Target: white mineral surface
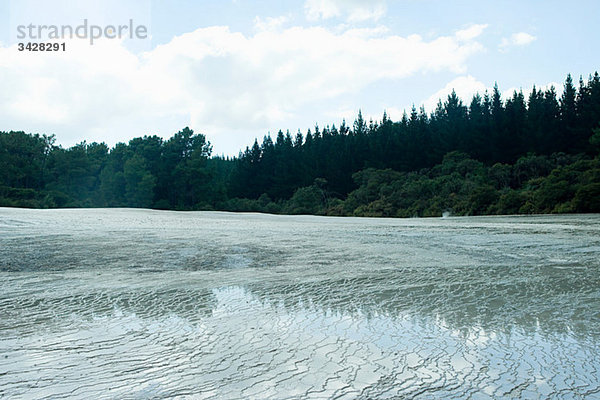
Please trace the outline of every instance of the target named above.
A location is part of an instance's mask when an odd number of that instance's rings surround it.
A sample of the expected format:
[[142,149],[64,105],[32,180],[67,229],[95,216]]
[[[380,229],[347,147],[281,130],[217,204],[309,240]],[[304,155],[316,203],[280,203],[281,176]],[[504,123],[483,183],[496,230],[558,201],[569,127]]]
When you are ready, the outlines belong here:
[[0,208],[0,398],[152,399],[156,398],[225,399],[375,399],[600,398],[600,215],[415,219],[370,219],[111,209],[93,210],[28,210]]

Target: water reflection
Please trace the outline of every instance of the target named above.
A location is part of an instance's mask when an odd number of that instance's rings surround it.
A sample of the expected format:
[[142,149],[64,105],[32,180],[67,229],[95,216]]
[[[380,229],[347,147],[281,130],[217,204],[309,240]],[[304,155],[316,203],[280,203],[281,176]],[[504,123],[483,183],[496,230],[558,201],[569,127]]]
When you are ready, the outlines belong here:
[[[158,301],[147,299],[146,310],[135,314],[133,303],[123,302],[90,318],[71,314],[42,332],[4,336],[0,349],[2,371],[2,394],[7,396],[48,397],[170,397],[188,395],[223,398],[336,398],[342,396],[353,398],[417,397],[462,398],[475,393],[493,398],[514,397],[525,398],[570,395],[588,396],[600,390],[595,373],[600,366],[595,341],[566,334],[549,334],[541,329],[487,330],[479,326],[452,327],[440,316],[433,318],[416,315],[357,310],[345,313],[342,308],[322,309],[315,302],[286,305],[275,298],[260,297],[238,285],[212,289],[209,312],[199,312],[184,305],[171,311]],[[147,311],[154,308],[162,310],[158,314]]]
[[194,213],[188,214],[122,210],[63,210],[52,212],[0,209],[0,397],[55,398],[158,398],[188,396],[195,398],[498,398],[594,397],[599,395],[600,339],[600,238],[600,216],[477,219],[397,220],[342,219]]

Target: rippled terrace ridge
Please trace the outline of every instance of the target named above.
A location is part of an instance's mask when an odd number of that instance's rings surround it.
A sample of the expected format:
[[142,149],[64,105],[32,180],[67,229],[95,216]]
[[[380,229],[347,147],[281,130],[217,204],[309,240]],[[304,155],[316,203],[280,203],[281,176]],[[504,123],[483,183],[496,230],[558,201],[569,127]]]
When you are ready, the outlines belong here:
[[600,398],[600,215],[415,219],[367,219],[215,213],[186,213],[140,210],[28,210],[0,208],[0,398],[130,398],[315,399]]

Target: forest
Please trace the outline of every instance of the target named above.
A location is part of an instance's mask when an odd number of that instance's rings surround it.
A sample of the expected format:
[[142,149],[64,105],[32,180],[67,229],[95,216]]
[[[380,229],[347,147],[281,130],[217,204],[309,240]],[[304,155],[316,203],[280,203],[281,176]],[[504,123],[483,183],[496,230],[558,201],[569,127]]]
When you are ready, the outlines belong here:
[[365,120],[360,112],[352,124],[329,125],[295,133],[279,131],[275,137],[267,135],[231,158],[212,156],[212,146],[204,135],[185,128],[166,140],[154,135],[135,138],[110,148],[104,143],[80,143],[69,148],[57,147],[55,135],[19,132],[0,132],[0,206],[38,208],[92,207],[126,207],[180,210],[212,210],[342,216],[397,217],[420,217],[450,215],[486,215],[600,212],[600,77],[597,72],[575,84],[568,74],[560,96],[553,87],[543,90],[533,89],[527,97],[520,90],[503,100],[497,84],[490,93],[478,94],[465,103],[453,92],[430,113],[414,107],[398,121],[392,121],[384,111],[381,121]]

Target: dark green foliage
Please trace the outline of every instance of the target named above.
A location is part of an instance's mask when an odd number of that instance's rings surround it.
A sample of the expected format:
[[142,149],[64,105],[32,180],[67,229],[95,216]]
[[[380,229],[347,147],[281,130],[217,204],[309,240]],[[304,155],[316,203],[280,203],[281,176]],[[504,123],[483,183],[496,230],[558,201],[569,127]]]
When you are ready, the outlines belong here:
[[575,86],[570,75],[565,82],[565,89],[559,99],[554,88],[543,90],[535,88],[527,98],[519,91],[504,101],[496,84],[491,93],[478,94],[466,103],[453,92],[430,114],[414,107],[397,122],[390,120],[385,111],[380,122],[365,119],[359,110],[355,123],[317,127],[302,134],[279,131],[274,139],[268,135],[260,142],[256,140],[235,158],[210,157],[212,148],[207,139],[186,127],[166,141],[157,136],[143,136],[109,149],[104,143],[82,143],[67,149],[55,146],[53,136],[32,135],[21,132],[0,132],[0,206],[35,207],[143,207],[183,210],[222,210],[279,213],[400,217],[455,215],[578,212],[598,212],[600,173],[598,154],[600,150],[600,77],[597,73]]
[[593,183],[587,185],[581,186],[578,190],[573,200],[573,207],[575,211],[580,212],[600,212],[600,183]]
[[497,202],[491,206],[489,210],[490,214],[507,215],[511,215],[518,214],[522,206],[526,203],[527,199],[527,195],[520,191],[510,189],[501,194]]
[[550,171],[549,156],[555,153],[594,155],[600,142],[592,133],[600,121],[600,77],[596,74],[575,88],[569,75],[565,83],[565,90],[559,101],[554,87],[542,91],[534,88],[528,99],[520,92],[514,92],[511,98],[503,101],[497,84],[491,94],[475,95],[467,107],[453,91],[444,102],[440,101],[436,110],[429,116],[422,110],[413,109],[398,122],[392,122],[385,113],[381,122],[366,122],[361,112],[350,130],[343,123],[340,129],[328,127],[307,132],[305,140],[293,142],[280,131],[275,142],[266,136],[262,144],[257,141],[236,160],[229,184],[229,196],[255,199],[263,193],[267,193],[276,201],[287,200],[299,188],[309,186],[314,179],[320,177],[327,179],[331,195],[342,200],[357,187],[351,178],[353,174],[367,168],[390,169],[400,172],[418,171],[423,168],[431,168],[440,163],[446,154],[457,151],[481,163],[462,166],[465,170],[498,164],[489,174],[490,184],[497,189],[520,187],[530,179],[547,175]]
[[286,213],[293,214],[317,214],[324,206],[324,197],[321,189],[315,186],[298,188],[295,193],[287,203],[285,209]]
[[[324,211],[331,215],[377,216],[400,216],[404,217],[423,216],[441,216],[446,212],[455,215],[580,212],[598,212],[600,200],[600,158],[588,159],[584,156],[574,157],[573,163],[561,165],[562,157],[551,157],[546,162],[553,162],[547,175],[541,176],[536,172],[523,184],[514,189],[508,187],[503,183],[492,186],[488,176],[501,175],[501,182],[507,182],[514,167],[498,164],[488,167],[459,153],[449,153],[442,164],[416,173],[403,174],[390,170],[367,169],[354,175],[358,187],[338,206]],[[519,160],[521,165],[528,165],[531,161],[531,155]],[[465,171],[462,166],[470,166]]]
[[154,188],[156,184],[156,178],[151,174],[146,165],[145,159],[136,154],[125,162],[123,175],[125,182],[125,192],[127,205],[134,207],[151,207],[153,203],[154,193]]
[[[25,134],[21,132],[0,132],[0,184],[0,206],[34,207],[153,207],[171,209],[204,209],[218,201],[224,200],[225,187],[229,172],[229,160],[209,159],[211,148],[203,135],[195,135],[190,129],[186,128],[165,142],[155,135],[132,139],[128,144],[119,143],[111,150],[104,144],[83,142],[68,149],[54,146],[54,137]],[[220,184],[213,184],[216,177],[220,180]]]
[[108,158],[108,147],[104,144],[82,142],[66,150],[59,148],[55,148],[51,151],[48,162],[48,169],[45,188],[64,193],[71,199],[65,206],[70,207],[89,207],[98,205],[94,197],[100,187],[100,174]]
[[596,150],[600,150],[600,128],[598,128],[593,130],[593,134],[590,138],[589,140],[590,144],[596,148]]
[[17,188],[28,188],[38,190],[44,187],[45,174],[47,171],[47,161],[54,142],[54,136],[38,135],[30,135],[23,132],[0,133],[0,185]]

